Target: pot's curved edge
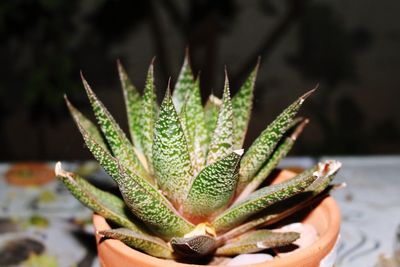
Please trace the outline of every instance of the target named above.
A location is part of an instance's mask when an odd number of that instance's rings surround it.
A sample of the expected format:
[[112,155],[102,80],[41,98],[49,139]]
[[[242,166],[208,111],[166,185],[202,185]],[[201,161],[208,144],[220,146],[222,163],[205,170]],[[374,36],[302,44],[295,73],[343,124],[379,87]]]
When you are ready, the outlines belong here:
[[[257,264],[245,265],[241,267],[277,267],[292,266],[301,260],[303,266],[319,266],[319,261],[323,259],[333,248],[339,235],[341,218],[339,208],[335,201],[332,197],[328,196],[313,210],[310,212],[303,222],[313,224],[319,231],[320,238],[309,247],[297,250],[293,252],[288,256],[280,258],[276,258],[272,261]],[[93,223],[96,231],[96,241],[99,255],[99,259],[103,266],[108,267],[108,263],[112,262],[118,265],[114,266],[124,267],[133,266],[128,262],[135,261],[137,266],[150,267],[162,266],[165,267],[204,267],[204,265],[185,264],[153,257],[130,248],[118,240],[105,240],[100,243],[100,237],[97,232],[103,230],[110,229],[110,227],[104,218],[101,215],[93,214]],[[112,259],[109,253],[105,254],[104,250],[109,250],[127,260],[122,260]],[[278,176],[293,176],[294,172],[284,171]],[[326,230],[321,233],[321,227]]]

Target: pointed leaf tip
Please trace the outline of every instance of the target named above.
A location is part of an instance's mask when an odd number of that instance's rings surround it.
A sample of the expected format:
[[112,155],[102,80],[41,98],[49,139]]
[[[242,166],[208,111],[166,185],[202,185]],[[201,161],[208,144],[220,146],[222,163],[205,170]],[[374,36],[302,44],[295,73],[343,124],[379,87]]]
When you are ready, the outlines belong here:
[[300,97],[300,104],[301,104],[311,95],[319,88],[319,84],[318,83],[315,87],[304,94]]
[[62,165],[60,161],[58,161],[55,166],[55,174],[56,176],[60,176],[64,174],[64,172],[62,168]]
[[258,72],[260,62],[258,61],[256,65],[244,82],[237,93],[233,96],[232,101],[234,124],[234,147],[238,148],[242,147],[245,139],[251,116],[251,110],[252,112],[254,93],[255,83]]
[[175,84],[175,86],[172,94],[172,98],[177,111],[179,113],[188,96],[190,96],[193,92],[194,86],[195,86],[193,74],[191,69],[188,55],[186,55],[183,62],[182,66],[180,70],[178,78]]
[[309,119],[303,119],[295,129],[291,135],[292,136],[290,136],[292,140],[297,140],[298,136],[302,133],[305,127],[309,122]]
[[169,198],[177,207],[186,196],[188,188],[188,184],[192,176],[192,167],[186,139],[181,125],[180,120],[168,89],[161,105],[159,115],[154,125],[154,131],[153,133],[154,139],[152,147],[152,160],[154,169],[154,173],[158,183],[163,191],[168,193]]
[[244,152],[244,149],[236,149],[238,150],[234,150],[233,152],[240,156],[242,156]]
[[[279,114],[273,122],[269,124],[265,130],[261,133],[246,152],[241,160],[240,175],[240,184],[248,184],[270,157],[276,147],[285,133],[291,128],[296,120],[294,119],[306,97],[316,90],[313,89],[295,101]],[[243,189],[244,188],[239,188],[238,192]]]
[[165,95],[166,96],[170,97],[171,95],[171,78],[170,76],[167,83],[167,87]]
[[226,76],[225,82],[221,108],[219,110],[218,115],[215,126],[212,134],[208,152],[207,157],[207,164],[211,164],[222,158],[227,155],[233,151],[233,143],[234,139],[233,134],[233,113],[228,81]]

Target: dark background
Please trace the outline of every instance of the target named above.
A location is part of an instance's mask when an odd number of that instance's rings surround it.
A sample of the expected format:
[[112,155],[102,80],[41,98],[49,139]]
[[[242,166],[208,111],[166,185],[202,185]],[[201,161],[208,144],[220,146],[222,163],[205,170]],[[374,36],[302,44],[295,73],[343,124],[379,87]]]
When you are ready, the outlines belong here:
[[164,92],[169,75],[175,81],[182,61],[185,47],[189,46],[194,71],[202,70],[202,84],[204,97],[211,92],[220,95],[223,83],[224,64],[230,73],[231,89],[235,93],[260,55],[262,62],[256,86],[255,104],[247,144],[287,105],[304,92],[319,83],[320,88],[304,106],[302,114],[310,118],[310,123],[291,155],[352,154],[395,154],[400,152],[400,53],[400,22],[399,18],[400,2],[395,0],[310,1],[300,0],[185,1],[173,0],[146,1],[17,0],[0,2],[0,161],[79,159],[90,158],[80,136],[68,114],[62,97],[65,92],[85,114],[91,114],[78,73],[83,71],[90,84],[122,126],[126,130],[125,111],[115,63],[116,59],[121,59],[136,86],[142,89],[147,69],[152,57],[156,56],[157,89],[160,96]]

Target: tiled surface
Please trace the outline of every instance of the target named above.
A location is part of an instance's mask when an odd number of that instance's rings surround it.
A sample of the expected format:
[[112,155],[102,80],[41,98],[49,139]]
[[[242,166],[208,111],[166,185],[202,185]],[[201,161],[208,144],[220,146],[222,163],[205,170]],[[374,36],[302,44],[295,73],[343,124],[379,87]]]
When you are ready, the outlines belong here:
[[[344,189],[333,193],[341,208],[342,214],[342,225],[341,238],[338,249],[338,258],[336,266],[345,267],[364,267],[375,266],[380,254],[392,255],[394,246],[396,229],[400,222],[400,157],[333,157],[343,162],[343,168],[335,181],[346,182],[348,186]],[[37,242],[43,246],[45,258],[38,259],[41,264],[36,266],[66,266],[93,267],[98,266],[96,255],[94,239],[91,233],[91,226],[87,223],[90,219],[90,211],[83,207],[56,181],[40,187],[21,188],[7,184],[3,178],[3,174],[8,168],[9,164],[0,164],[0,248],[6,241],[24,238],[28,238]],[[306,168],[317,161],[309,157],[287,158],[280,165],[284,167]],[[96,175],[92,175],[91,179],[109,186],[112,182],[100,171]],[[76,165],[68,164],[66,169],[73,169]],[[30,263],[21,264],[17,266],[35,266]],[[36,225],[31,221],[39,221]]]

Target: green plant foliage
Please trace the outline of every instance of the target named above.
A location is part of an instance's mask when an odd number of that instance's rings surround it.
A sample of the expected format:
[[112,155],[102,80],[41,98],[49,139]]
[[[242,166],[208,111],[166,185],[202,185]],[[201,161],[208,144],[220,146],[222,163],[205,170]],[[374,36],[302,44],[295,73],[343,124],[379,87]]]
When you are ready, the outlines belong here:
[[84,79],[83,83],[101,131],[66,99],[66,103],[87,147],[94,157],[117,184],[122,198],[96,188],[82,177],[62,169],[59,162],[56,167],[57,176],[77,199],[97,213],[121,227],[99,232],[103,237],[117,239],[136,249],[156,257],[171,259],[188,259],[213,255],[230,256],[242,253],[252,253],[265,249],[290,244],[300,236],[296,233],[277,233],[264,228],[322,199],[335,186],[329,185],[342,165],[336,161],[328,161],[321,163],[279,184],[263,186],[282,158],[287,155],[309,120],[295,117],[304,101],[314,90],[309,91],[284,110],[260,135],[244,153],[242,147],[249,123],[259,62],[235,95],[231,100],[228,77],[226,71],[222,100],[212,94],[203,107],[201,98],[199,78],[194,79],[187,54],[172,95],[168,84],[162,104],[158,106],[154,83],[154,64],[150,65],[142,95],[132,84],[124,68],[118,62],[118,69],[123,91],[131,139],[130,141]]
[[191,162],[186,139],[180,123],[179,117],[174,107],[171,96],[168,89],[161,106],[159,117],[154,130],[153,160],[155,175],[160,188],[167,194],[175,205],[180,205],[186,197],[189,183],[193,174]]
[[100,231],[99,234],[106,238],[118,239],[126,244],[131,247],[137,249],[146,253],[153,256],[163,258],[173,258],[172,253],[173,252],[166,242],[159,238],[127,229],[125,228],[119,228],[115,229]]
[[250,120],[254,93],[255,82],[260,62],[258,62],[256,66],[244,83],[236,95],[232,98],[232,105],[234,121],[234,148],[241,148],[243,144],[246,132],[247,132],[248,126]]
[[229,83],[227,73],[225,73],[225,82],[222,103],[221,107],[219,111],[216,126],[213,133],[208,151],[207,158],[207,164],[211,164],[229,154],[233,151],[233,114],[229,88]]
[[232,240],[227,244],[217,249],[216,254],[220,256],[230,256],[239,254],[244,253],[253,253],[261,251],[270,248],[285,246],[290,244],[299,238],[301,234],[294,232],[289,232],[281,233],[263,229],[264,230],[258,230],[247,233]]
[[135,86],[133,85],[128,76],[120,61],[117,61],[117,65],[123,93],[127,114],[129,129],[133,145],[140,151],[144,150],[142,149],[142,131],[140,119],[141,109],[141,97]]
[[292,124],[295,116],[307,97],[313,93],[316,89],[313,89],[299,98],[281,113],[261,134],[253,143],[242,158],[241,163],[239,179],[238,192],[242,190],[247,183],[251,181],[254,176],[271,155],[282,137]]

